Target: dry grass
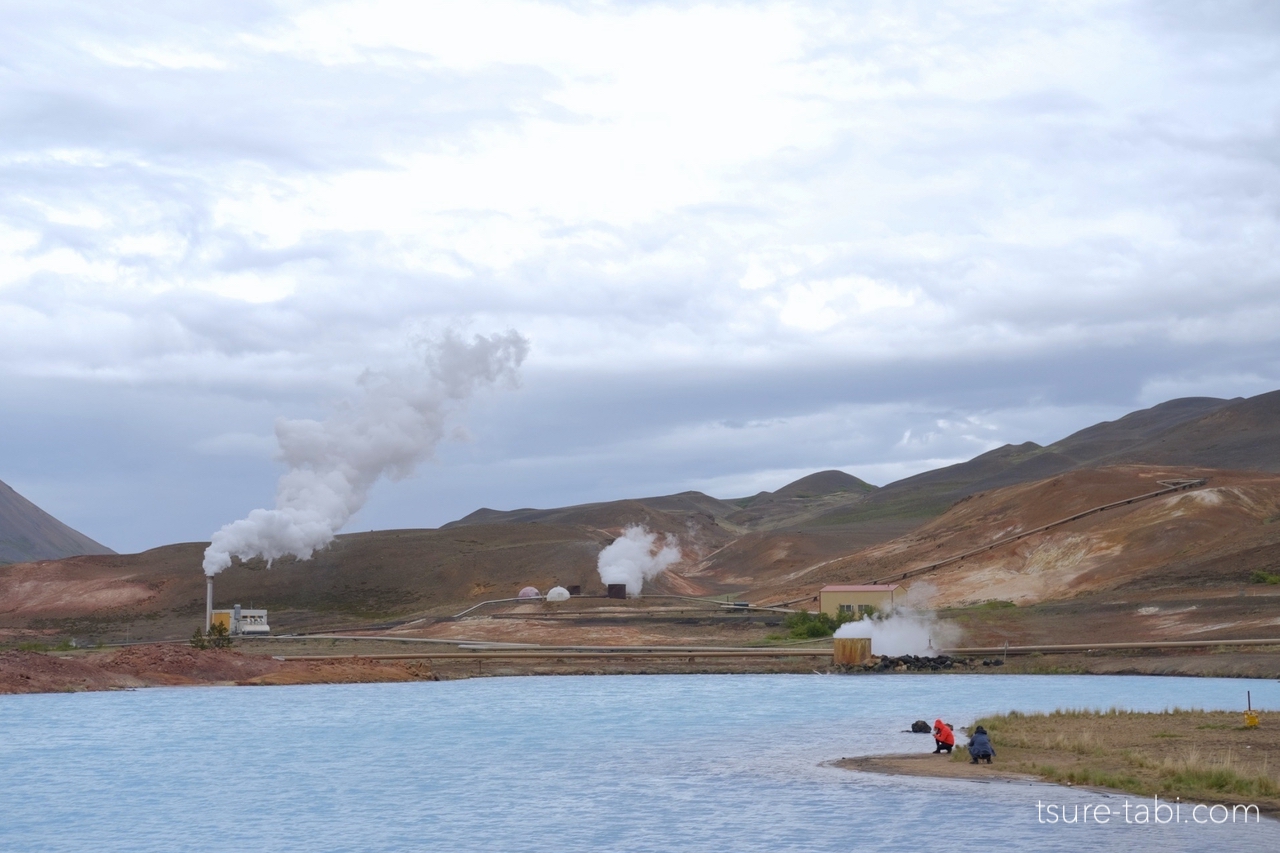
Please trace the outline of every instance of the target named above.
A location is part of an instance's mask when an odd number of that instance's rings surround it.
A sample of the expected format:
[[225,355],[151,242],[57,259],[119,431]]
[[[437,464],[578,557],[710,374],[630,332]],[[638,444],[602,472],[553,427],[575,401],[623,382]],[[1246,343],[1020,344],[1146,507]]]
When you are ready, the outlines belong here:
[[[1155,795],[1209,802],[1250,802],[1274,813],[1280,811],[1280,749],[1275,744],[1280,715],[1254,729],[1243,727],[1243,714],[1175,709],[1155,714],[1115,710],[1105,711],[1059,710],[1049,714],[1012,713],[980,719],[973,724],[985,726],[996,747],[1000,764],[1009,769],[1030,772],[1055,782],[1112,788],[1140,795]],[[967,753],[960,749],[952,760],[967,760]]]

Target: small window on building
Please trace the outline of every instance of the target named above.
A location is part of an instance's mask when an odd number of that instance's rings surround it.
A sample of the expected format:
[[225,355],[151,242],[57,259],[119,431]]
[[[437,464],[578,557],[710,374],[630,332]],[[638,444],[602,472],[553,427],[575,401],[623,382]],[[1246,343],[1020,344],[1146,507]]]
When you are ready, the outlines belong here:
[[851,613],[853,609],[853,605],[849,604],[838,604],[838,613]]

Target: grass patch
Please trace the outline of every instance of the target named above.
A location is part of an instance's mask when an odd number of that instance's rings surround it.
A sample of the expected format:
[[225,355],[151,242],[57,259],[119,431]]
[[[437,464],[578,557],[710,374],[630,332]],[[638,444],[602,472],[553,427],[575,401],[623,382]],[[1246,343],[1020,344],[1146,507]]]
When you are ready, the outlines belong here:
[[[1026,767],[1047,780],[1062,783],[1110,788],[1145,796],[1158,795],[1205,802],[1253,803],[1272,813],[1280,812],[1280,767],[1267,760],[1275,734],[1262,727],[1245,728],[1241,713],[1172,709],[1154,714],[1110,709],[1105,711],[1062,709],[1046,714],[1012,713],[979,718],[969,730],[981,725],[987,729],[997,750],[997,763]],[[1186,744],[1172,743],[1187,738]]]
[[16,647],[18,651],[38,652],[42,653],[50,651],[70,651],[79,647],[68,638],[63,640],[55,645],[33,641],[19,643]]
[[1250,576],[1250,582],[1254,583],[1275,585],[1280,584],[1280,574],[1258,570],[1253,572]]

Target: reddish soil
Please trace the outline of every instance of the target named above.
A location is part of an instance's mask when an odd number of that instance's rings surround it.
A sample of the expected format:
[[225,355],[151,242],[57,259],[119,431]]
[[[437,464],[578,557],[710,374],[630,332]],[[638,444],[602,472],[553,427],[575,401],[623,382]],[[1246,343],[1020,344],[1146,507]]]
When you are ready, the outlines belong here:
[[128,648],[117,652],[94,652],[58,655],[21,651],[0,652],[0,693],[24,693],[122,689],[142,687],[188,685],[354,683],[409,681],[433,678],[430,668],[423,662],[384,662],[365,658],[337,661],[279,661],[263,655],[248,655],[232,650],[198,650],[175,644],[161,644]]

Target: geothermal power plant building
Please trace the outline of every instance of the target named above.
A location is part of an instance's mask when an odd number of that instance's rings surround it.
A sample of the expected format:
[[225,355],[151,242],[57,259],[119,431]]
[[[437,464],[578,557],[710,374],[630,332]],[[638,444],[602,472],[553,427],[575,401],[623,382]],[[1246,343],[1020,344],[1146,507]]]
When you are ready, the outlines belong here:
[[268,610],[263,609],[245,609],[236,604],[232,610],[213,610],[211,616],[211,624],[224,626],[230,635],[235,636],[268,634],[270,630],[267,621]]

